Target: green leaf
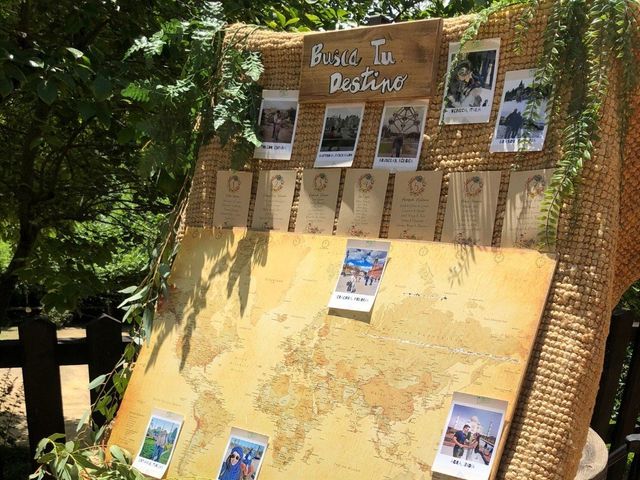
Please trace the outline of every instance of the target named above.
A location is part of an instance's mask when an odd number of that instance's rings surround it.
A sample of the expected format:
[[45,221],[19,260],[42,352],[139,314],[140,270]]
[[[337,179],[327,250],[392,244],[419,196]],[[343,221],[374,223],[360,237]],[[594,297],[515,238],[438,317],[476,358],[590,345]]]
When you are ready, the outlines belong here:
[[38,83],[37,90],[38,95],[41,100],[48,105],[51,105],[56,99],[58,94],[58,90],[56,85],[51,81],[43,80]]
[[13,82],[9,79],[5,77],[0,77],[0,96],[5,97],[12,93],[13,89]]
[[80,101],[77,107],[77,110],[81,117],[83,121],[87,121],[96,115],[97,109],[95,103],[86,101]]
[[139,290],[133,295],[125,299],[118,307],[119,308],[129,303],[131,303],[142,298],[149,291],[150,287],[149,285],[146,285]]
[[43,68],[44,66],[44,61],[38,58],[32,58],[28,60],[27,64],[32,67],[35,68]]
[[138,286],[137,285],[133,285],[131,286],[130,286],[118,291],[118,293],[129,294],[135,292],[138,288]]
[[106,77],[101,75],[97,75],[94,81],[92,86],[95,96],[98,101],[102,101],[107,99],[111,94],[112,87],[111,86],[111,81]]
[[146,307],[143,314],[142,321],[143,330],[145,335],[145,339],[148,341],[150,339],[151,331],[151,325],[153,318],[153,313],[152,308]]
[[121,92],[121,95],[126,98],[130,98],[136,101],[141,102],[148,102],[150,99],[150,90],[147,88],[133,82],[126,86]]
[[84,53],[81,51],[75,48],[71,47],[67,47],[66,50],[70,52],[76,60],[84,56]]
[[88,388],[90,390],[92,390],[101,385],[104,384],[105,380],[106,380],[107,376],[106,374],[102,374],[97,377],[90,382]]
[[125,455],[121,448],[116,445],[111,445],[109,449],[109,451],[113,458],[115,458],[118,462],[127,464],[125,457]]
[[76,432],[78,432],[87,424],[90,414],[90,410],[86,410],[83,414],[76,427]]

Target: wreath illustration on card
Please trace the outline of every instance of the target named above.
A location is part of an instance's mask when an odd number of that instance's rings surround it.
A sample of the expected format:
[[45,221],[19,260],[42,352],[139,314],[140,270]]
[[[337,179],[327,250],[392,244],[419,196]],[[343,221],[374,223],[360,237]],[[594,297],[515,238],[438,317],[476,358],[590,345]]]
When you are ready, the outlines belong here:
[[283,176],[279,174],[275,174],[277,175],[272,176],[270,181],[271,183],[271,188],[272,192],[276,192],[280,191],[283,187],[285,183]]
[[416,240],[418,239],[416,235],[411,233],[409,233],[405,228],[400,235],[400,238],[403,239]]
[[328,179],[326,174],[324,173],[319,173],[315,175],[313,182],[313,189],[319,192],[322,191],[326,189],[328,184]]
[[409,193],[413,196],[419,196],[425,191],[426,187],[426,181],[422,175],[416,175],[411,178],[408,183]]
[[476,175],[468,179],[467,179],[464,185],[465,194],[470,197],[475,197],[481,194],[483,189],[484,184],[482,180],[479,176]]
[[373,175],[369,173],[367,173],[360,176],[358,180],[358,187],[361,193],[366,193],[371,191],[375,182]]
[[545,177],[539,174],[535,174],[527,179],[525,183],[525,190],[529,198],[535,198],[541,196],[544,192],[546,188],[546,182]]
[[233,193],[237,192],[240,188],[241,184],[241,182],[240,178],[236,175],[232,175],[228,180],[228,188],[229,192]]
[[365,237],[368,233],[359,228],[354,225],[352,225],[349,230],[349,232],[348,232],[350,236],[359,237]]
[[310,222],[309,221],[307,225],[305,228],[305,233],[314,234],[318,234],[322,233],[322,229],[314,225]]

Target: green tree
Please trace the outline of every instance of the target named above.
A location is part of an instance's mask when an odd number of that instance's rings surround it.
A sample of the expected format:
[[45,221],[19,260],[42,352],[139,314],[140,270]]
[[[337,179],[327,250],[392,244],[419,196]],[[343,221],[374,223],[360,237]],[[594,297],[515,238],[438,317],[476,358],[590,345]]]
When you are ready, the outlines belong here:
[[80,4],[70,1],[46,2],[30,0],[4,2],[0,14],[0,194],[0,221],[2,235],[13,247],[10,261],[0,276],[0,318],[4,315],[11,294],[20,277],[47,284],[50,304],[70,308],[76,299],[97,287],[95,267],[117,251],[113,236],[99,225],[125,228],[126,232],[109,232],[136,236],[127,240],[144,241],[144,233],[126,225],[168,208],[153,181],[138,174],[139,147],[127,138],[131,102],[118,94],[128,79],[145,68],[144,64],[123,63],[122,58],[134,38],[144,31],[158,26],[158,19],[173,14],[171,2],[128,2],[124,3],[89,1]]

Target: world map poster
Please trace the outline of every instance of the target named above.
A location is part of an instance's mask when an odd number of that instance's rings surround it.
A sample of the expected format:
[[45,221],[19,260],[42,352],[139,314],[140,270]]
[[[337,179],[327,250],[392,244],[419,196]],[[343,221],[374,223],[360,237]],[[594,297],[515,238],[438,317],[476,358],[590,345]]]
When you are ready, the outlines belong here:
[[[213,479],[218,477],[221,458],[225,455],[232,429],[241,429],[269,437],[258,480],[307,479],[355,479],[397,480],[438,478],[431,471],[455,391],[507,402],[502,439],[507,434],[556,263],[553,257],[530,250],[504,249],[391,239],[385,271],[371,312],[334,311],[326,306],[342,268],[348,238],[280,232],[249,232],[244,229],[222,230],[188,229],[170,276],[171,292],[159,308],[149,342],[142,349],[109,441],[135,453],[143,441],[151,412],[159,408],[184,416],[184,422],[165,478]],[[503,444],[496,447],[496,467]]]

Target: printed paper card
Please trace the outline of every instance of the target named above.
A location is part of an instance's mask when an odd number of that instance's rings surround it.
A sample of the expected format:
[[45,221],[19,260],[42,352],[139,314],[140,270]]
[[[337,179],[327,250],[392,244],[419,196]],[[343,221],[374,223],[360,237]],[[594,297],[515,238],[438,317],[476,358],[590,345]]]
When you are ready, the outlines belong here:
[[396,238],[433,241],[434,237],[443,172],[423,171],[416,172],[400,172],[395,175],[394,188],[389,227],[388,238]]
[[442,434],[439,448],[432,467],[432,471],[452,476],[456,478],[470,480],[488,480],[495,465],[497,465],[496,454],[499,448],[504,425],[504,418],[508,403],[501,400],[475,396],[456,392],[453,396],[452,404]]
[[[490,149],[491,152],[541,151],[545,140],[548,124],[548,114],[547,109],[549,98],[549,92],[537,92],[534,83],[536,69],[528,69],[506,72],[502,99]],[[530,102],[535,100],[537,94],[541,96],[538,104],[532,104],[531,108],[527,108]]]
[[358,140],[364,111],[364,104],[345,104],[341,105],[328,105],[325,111],[324,124],[318,153],[313,167],[350,167],[353,161]]
[[253,214],[252,225],[252,229],[263,230],[278,230],[287,231],[288,229],[296,181],[296,170],[273,170],[269,171],[263,170],[259,174],[255,205]]
[[500,183],[500,171],[486,172],[457,172],[450,175],[448,195],[442,236],[441,241],[466,245],[491,245]]
[[385,170],[357,169],[348,169],[346,173],[344,187],[337,225],[336,234],[360,237],[378,237],[381,225],[388,180],[389,172]]
[[257,480],[265,456],[265,452],[268,444],[268,437],[264,435],[233,427],[230,434],[222,459],[220,468],[218,469],[216,478],[220,480],[235,480],[246,479]]
[[145,475],[159,479],[163,477],[169,465],[183,422],[183,416],[178,414],[158,409],[154,409],[151,414],[144,438],[142,441],[139,451],[133,463],[133,467]]
[[448,83],[444,96],[442,114],[442,124],[460,124],[485,123],[489,121],[493,102],[498,66],[500,43],[500,38],[484,40],[467,42],[460,53],[460,43],[456,42],[449,43],[448,69]]
[[259,134],[262,145],[255,149],[254,157],[262,159],[290,160],[296,125],[298,109],[298,91],[263,90],[263,96],[259,116]]
[[332,308],[365,312],[369,312],[374,304],[387,260],[390,242],[359,240],[348,240],[344,261],[328,306]]
[[550,181],[552,174],[551,170],[540,169],[532,171],[511,172],[501,239],[501,247],[535,248],[538,242],[538,234],[540,227],[541,204],[544,198],[544,193]]
[[428,101],[407,103],[397,102],[386,102],[384,108],[381,120],[376,151],[373,168],[378,169],[386,169],[392,172],[399,171],[413,171],[417,169],[422,144],[425,121],[428,105]]
[[233,227],[246,227],[248,215],[251,192],[252,172],[226,171],[218,171],[217,174],[213,221],[214,226],[226,228]]
[[323,234],[331,235],[333,231],[341,173],[340,169],[305,169],[303,173],[296,220],[295,232],[300,233]]

